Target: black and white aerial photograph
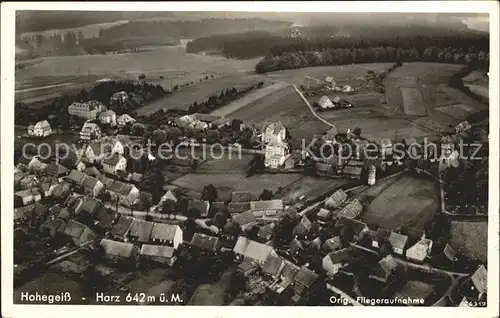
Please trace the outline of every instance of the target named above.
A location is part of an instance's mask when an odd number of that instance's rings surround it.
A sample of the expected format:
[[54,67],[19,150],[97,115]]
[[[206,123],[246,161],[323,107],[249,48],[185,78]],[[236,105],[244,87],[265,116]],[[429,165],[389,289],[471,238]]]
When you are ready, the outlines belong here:
[[13,131],[13,141],[3,138],[3,146],[13,142],[13,165],[3,172],[13,176],[13,193],[1,198],[13,206],[2,214],[13,212],[13,291],[14,305],[49,305],[246,306],[294,306],[485,307],[498,306],[498,299],[488,299],[488,285],[498,290],[498,282],[488,282],[489,270],[498,271],[488,260],[488,235],[498,235],[498,222],[492,233],[489,187],[490,88],[490,17],[489,13],[335,12],[288,12],[220,11],[168,11],[166,4],[156,11],[104,11],[58,10],[54,3],[51,10],[15,10],[15,64],[12,107],[14,118],[2,123]]

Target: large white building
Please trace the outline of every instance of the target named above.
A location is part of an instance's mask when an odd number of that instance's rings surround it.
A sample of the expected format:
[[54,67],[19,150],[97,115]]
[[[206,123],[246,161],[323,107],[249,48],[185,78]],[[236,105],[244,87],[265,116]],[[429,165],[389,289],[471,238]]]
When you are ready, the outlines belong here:
[[106,108],[103,104],[98,101],[92,100],[94,101],[90,101],[82,103],[75,102],[68,107],[68,112],[70,115],[91,120],[96,119],[98,115],[102,112],[106,110]]

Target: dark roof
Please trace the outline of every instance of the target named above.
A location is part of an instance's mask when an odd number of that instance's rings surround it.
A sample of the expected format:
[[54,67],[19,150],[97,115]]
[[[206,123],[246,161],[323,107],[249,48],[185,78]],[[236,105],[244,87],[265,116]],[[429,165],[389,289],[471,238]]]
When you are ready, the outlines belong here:
[[204,250],[213,251],[217,250],[218,244],[218,238],[216,237],[203,234],[199,233],[195,233],[191,240],[190,244]]
[[293,232],[294,235],[306,235],[311,231],[312,225],[311,221],[304,215],[298,224],[294,227]]
[[134,245],[130,243],[125,243],[111,240],[107,239],[103,239],[99,245],[103,246],[106,254],[115,256],[128,257],[132,256],[134,249]]
[[25,166],[29,165],[29,164],[33,158],[34,157],[30,157],[22,156],[19,159],[18,164],[27,165]]
[[340,227],[347,226],[352,229],[355,235],[359,235],[364,229],[366,226],[366,224],[360,221],[358,221],[354,219],[345,217],[341,217],[337,222],[335,226]]
[[83,180],[83,187],[89,189],[94,189],[94,188],[99,180],[96,178],[89,176],[85,175],[84,179]]
[[58,177],[62,176],[68,173],[69,171],[68,169],[61,165],[55,162],[50,162],[47,168],[47,174],[51,176]]
[[142,181],[143,175],[135,172],[131,174],[131,181],[138,182]]
[[120,236],[124,236],[132,224],[133,218],[128,217],[124,216],[121,216],[113,227],[111,231],[112,234],[115,235]]
[[298,272],[299,272],[300,268],[294,264],[290,262],[285,261],[285,265],[281,273],[281,277],[282,275],[285,279],[292,280],[293,280]]
[[257,267],[256,263],[251,261],[245,260],[243,262],[238,265],[238,269],[241,271],[245,272],[249,270],[251,270]]
[[70,219],[67,224],[65,229],[64,230],[64,234],[65,234],[72,237],[73,238],[80,238],[84,231],[86,226],[83,224],[79,222]]
[[173,247],[167,246],[153,245],[143,244],[141,248],[140,254],[146,256],[162,257],[167,258],[172,258],[174,255],[175,250]]
[[198,209],[202,214],[202,215],[208,211],[209,203],[208,201],[199,200],[195,199],[190,199],[192,200],[188,200],[188,210],[192,209],[193,208]]
[[358,199],[355,198],[339,211],[337,215],[339,217],[343,217],[354,218],[358,216],[362,211],[363,207],[361,203]]
[[114,183],[114,180],[103,175],[100,175],[98,179],[108,188]]
[[241,226],[251,223],[255,221],[255,217],[253,212],[251,211],[247,211],[245,212],[233,215],[233,218],[234,222],[235,222]]
[[61,198],[70,194],[71,190],[71,186],[67,183],[63,183],[65,182],[61,183],[60,183],[55,186],[52,191],[52,196]]
[[472,282],[475,287],[478,291],[479,293],[486,292],[487,290],[487,271],[484,265],[481,265],[471,277]]
[[241,213],[246,211],[250,210],[250,203],[248,202],[230,202],[228,206],[228,212],[231,214]]
[[252,194],[251,192],[243,191],[233,191],[231,194],[231,201],[234,202],[250,202],[252,199]]
[[89,197],[85,197],[83,200],[83,202],[79,208],[77,209],[76,213],[85,212],[92,215],[96,210],[99,206],[102,206],[102,203],[98,200],[94,198]]
[[85,169],[84,173],[89,176],[96,177],[100,177],[101,175],[100,171],[95,167],[89,167]]
[[151,232],[153,228],[153,222],[146,221],[135,219],[134,219],[129,230],[129,235],[132,236],[137,237],[139,242],[148,242],[151,236]]
[[120,214],[101,205],[99,205],[96,210],[95,213],[95,217],[100,223],[98,224],[104,228],[108,228],[112,226],[114,221],[118,219],[120,216]]
[[319,277],[319,275],[314,272],[306,267],[302,266],[294,278],[294,282],[306,287],[310,287]]
[[375,236],[374,240],[378,242],[381,240],[384,240],[388,241],[391,233],[391,231],[386,229],[379,228],[376,233]]
[[180,230],[179,226],[175,225],[168,224],[162,223],[154,223],[151,233],[151,239],[158,239],[170,241],[173,241],[176,233]]
[[277,276],[280,273],[284,266],[284,262],[279,256],[275,256],[270,254],[267,258],[263,265],[263,268],[262,268],[264,272],[273,276]]
[[105,156],[105,160],[104,158],[103,163],[108,165],[115,166],[119,162],[122,157],[118,154],[114,154],[111,156]]
[[325,257],[329,258],[332,263],[332,264],[336,264],[340,263],[342,264],[347,263],[351,259],[351,255],[352,249],[349,248],[345,248],[340,250],[334,251],[328,254]]
[[76,170],[72,170],[68,176],[66,178],[71,181],[77,183],[81,185],[83,181],[83,179],[85,175],[81,172]]

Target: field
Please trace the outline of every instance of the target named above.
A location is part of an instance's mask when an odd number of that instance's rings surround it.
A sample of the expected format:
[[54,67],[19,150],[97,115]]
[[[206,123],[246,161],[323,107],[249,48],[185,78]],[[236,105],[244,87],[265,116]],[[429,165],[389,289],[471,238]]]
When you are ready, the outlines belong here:
[[451,230],[451,245],[456,248],[458,253],[469,257],[475,259],[485,262],[488,254],[487,247],[488,227],[487,222],[476,222],[456,221],[452,221]]
[[381,72],[389,68],[394,64],[391,63],[370,63],[365,64],[358,64],[338,66],[328,66],[312,67],[290,70],[286,70],[266,75],[276,80],[278,80],[297,85],[302,85],[307,86],[304,76],[309,76],[322,81],[326,76],[333,76],[338,86],[339,85],[344,85],[348,84],[354,87],[358,85],[364,85],[366,81],[358,78],[370,70],[376,73]]
[[455,104],[451,105],[437,108],[436,110],[445,114],[458,120],[463,120],[467,118],[469,116],[477,112],[478,112],[478,110],[474,108],[468,106],[464,104]]
[[[257,77],[250,75],[243,74],[239,75],[232,75],[222,76],[212,79],[209,74],[209,79],[191,86],[183,87],[177,92],[163,99],[154,102],[138,109],[137,112],[140,115],[146,115],[163,108],[170,109],[178,108],[179,109],[188,109],[190,105],[195,102],[199,103],[205,100],[210,96],[214,94],[219,95],[222,90],[226,90],[232,87],[239,89],[247,87],[258,83],[259,81]],[[167,89],[171,83],[158,83]]]
[[291,145],[295,148],[301,148],[301,139],[304,139],[306,147],[314,135],[323,133],[329,126],[319,121],[311,113],[304,102],[292,87],[288,87],[268,95],[253,102],[231,114],[227,117],[235,118],[252,123],[262,128],[266,125],[280,120],[289,130],[293,140]]
[[402,87],[400,88],[403,100],[403,105],[404,113],[408,115],[417,115],[422,116],[427,114],[426,108],[423,102],[421,91],[416,88],[412,87]]
[[304,176],[285,187],[280,191],[279,195],[283,200],[286,205],[292,205],[298,201],[303,195],[308,200],[315,200],[316,197],[323,194],[327,191],[340,187],[348,181],[345,179],[325,179],[314,177]]
[[252,92],[233,102],[223,107],[212,112],[211,114],[219,116],[226,116],[249,104],[254,102],[266,96],[282,89],[288,86],[288,84],[282,83],[275,83],[263,88],[258,89],[257,91]]
[[406,175],[401,175],[397,177],[388,179],[378,183],[357,197],[366,207],[363,218],[366,223],[371,224],[390,229],[402,228],[407,226],[422,229],[428,221],[430,221],[438,211],[439,203],[437,186],[431,181]]
[[393,297],[397,297],[401,299],[411,298],[414,299],[426,299],[434,290],[434,286],[425,282],[421,281],[410,280],[406,283],[402,289],[394,294]]
[[[135,79],[142,73],[146,74],[146,79],[152,83],[162,85],[166,88],[188,82],[197,82],[203,77],[213,75],[219,77],[230,74],[244,75],[255,66],[257,59],[245,60],[232,60],[221,57],[186,54],[183,45],[172,47],[154,47],[146,52],[119,54],[69,56],[60,56],[40,58],[28,68],[16,72],[16,89],[27,89],[69,82],[76,85],[64,86],[65,91],[80,83],[94,83],[98,79],[106,78]],[[222,89],[226,89],[227,82],[209,88],[211,94]],[[54,93],[58,90],[48,90],[46,94]],[[33,98],[32,95],[24,98]],[[238,85],[237,82],[230,86]],[[160,79],[161,75],[165,79]]]

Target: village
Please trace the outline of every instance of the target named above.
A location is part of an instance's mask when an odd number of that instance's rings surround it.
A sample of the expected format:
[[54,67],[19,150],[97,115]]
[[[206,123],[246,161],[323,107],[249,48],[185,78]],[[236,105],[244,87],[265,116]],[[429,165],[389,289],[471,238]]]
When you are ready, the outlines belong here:
[[[315,135],[308,150],[293,148],[293,132],[280,121],[259,127],[231,118],[203,113],[184,114],[175,118],[175,111],[164,110],[150,117],[163,116],[161,126],[151,127],[149,118],[123,112],[119,115],[98,100],[69,104],[67,108],[79,147],[63,153],[41,154],[20,157],[14,172],[15,270],[20,282],[38,266],[49,266],[83,252],[93,265],[69,262],[78,268],[102,264],[110,271],[115,267],[130,273],[149,268],[169,268],[187,282],[183,292],[189,296],[197,286],[210,279],[218,280],[229,272],[229,296],[233,303],[285,305],[326,304],[334,294],[353,306],[364,305],[363,298],[422,298],[422,305],[466,306],[485,303],[487,270],[483,265],[468,262],[446,241],[422,229],[386,229],[363,221],[364,204],[354,195],[359,188],[373,187],[387,179],[410,174],[442,185],[447,169],[458,165],[456,146],[472,127],[465,120],[454,128],[455,133],[443,135],[435,152],[426,157],[414,156],[422,152],[415,138],[400,140],[364,138],[360,128],[344,129],[332,127],[320,135]],[[246,177],[296,173],[323,180],[350,180],[341,187],[328,188],[318,197],[302,196],[289,206],[279,194],[264,188],[259,196],[247,191],[232,191],[229,197],[221,199],[217,192],[217,177],[204,186],[201,197],[192,194],[189,190],[168,184],[161,171],[196,171],[205,158],[162,159],[158,144],[162,141],[186,149],[221,143],[225,147],[233,147],[253,157],[246,168]],[[47,119],[28,126],[28,137],[41,141],[56,132]],[[349,103],[323,96],[318,103],[320,108],[357,107]],[[112,95],[109,105],[128,104],[129,94],[121,90]],[[154,148],[146,147],[148,139],[155,139]],[[353,88],[343,86],[340,91],[350,92]],[[93,292],[99,292],[102,286],[94,286]],[[374,145],[371,151],[367,156],[367,148]],[[325,78],[332,85],[333,78]]]

